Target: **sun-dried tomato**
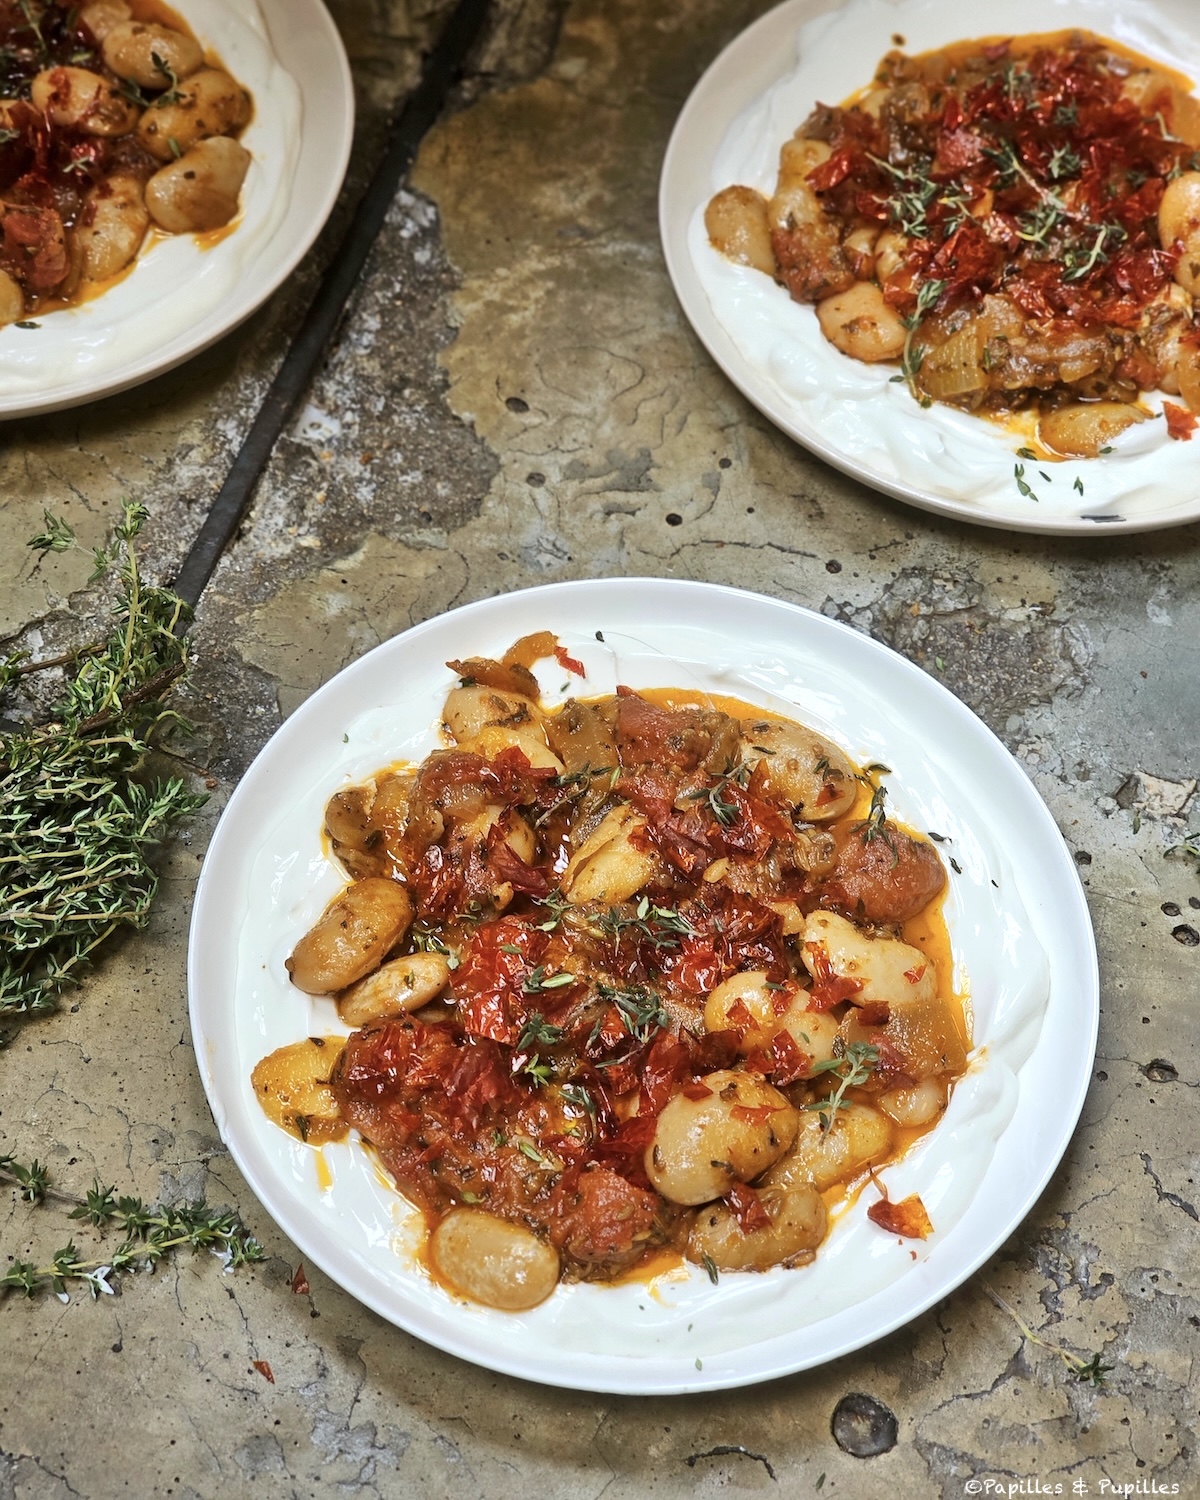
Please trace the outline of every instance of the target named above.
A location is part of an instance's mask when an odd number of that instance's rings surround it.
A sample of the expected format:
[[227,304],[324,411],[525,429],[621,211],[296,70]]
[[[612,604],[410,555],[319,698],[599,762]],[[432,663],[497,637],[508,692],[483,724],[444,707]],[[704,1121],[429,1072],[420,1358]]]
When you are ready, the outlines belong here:
[[515,1046],[530,1008],[523,984],[542,958],[548,945],[548,936],[520,918],[506,917],[480,926],[473,935],[464,952],[461,964],[454,976],[454,989],[463,1026],[469,1033]]
[[570,655],[565,647],[557,644],[554,649],[554,657],[558,664],[565,670],[581,678],[586,678],[586,672],[582,663],[576,658]]
[[755,1189],[746,1183],[734,1182],[722,1196],[743,1233],[747,1234],[770,1227],[772,1221]]
[[1182,441],[1189,441],[1197,426],[1197,419],[1196,415],[1172,402],[1163,400],[1163,410],[1170,438]]
[[933,1225],[920,1197],[914,1194],[896,1203],[884,1198],[871,1205],[867,1211],[867,1218],[888,1232],[904,1237],[926,1239],[933,1231]]

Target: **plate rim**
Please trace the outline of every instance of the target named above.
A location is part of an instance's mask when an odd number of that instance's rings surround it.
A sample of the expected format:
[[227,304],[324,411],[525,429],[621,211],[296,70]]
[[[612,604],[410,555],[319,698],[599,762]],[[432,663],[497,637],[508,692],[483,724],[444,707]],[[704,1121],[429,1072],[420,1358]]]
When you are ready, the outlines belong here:
[[[304,170],[306,145],[311,149],[310,108],[304,84],[294,69],[295,48],[291,36],[302,37],[305,51],[314,47],[313,28],[319,31],[321,48],[329,69],[328,82],[337,86],[338,110],[321,113],[321,128],[336,144],[318,202],[302,233],[293,235],[286,211],[270,238],[263,245],[251,265],[268,264],[272,267],[263,289],[250,296],[232,294],[226,305],[172,341],[180,346],[164,355],[161,349],[150,352],[96,380],[82,379],[44,395],[22,392],[0,397],[0,424],[75,408],[115,396],[179,367],[231,334],[273,297],[315,243],[334,208],[344,182],[353,142],[356,111],[353,77],[341,34],[323,0],[256,0],[274,57],[296,82],[301,98],[300,150],[296,164],[296,177]],[[240,14],[246,10],[239,0],[226,0]]]
[[[273,734],[237,783],[214,831],[196,884],[188,947],[187,975],[190,1027],[197,1065],[218,1132],[245,1181],[276,1226],[337,1285],[394,1326],[425,1342],[485,1369],[555,1387],[609,1394],[694,1394],[761,1383],[822,1365],[880,1340],[926,1312],[969,1279],[1029,1215],[1070,1145],[1090,1084],[1099,1024],[1099,973],[1095,938],[1080,877],[1052,814],[1022,766],[984,722],[942,684],[886,644],[805,606],[729,585],[690,580],[651,577],[585,579],[533,586],[461,605],[401,631],[357,657],[315,690]],[[950,1271],[925,1275],[926,1286],[911,1303],[893,1296],[894,1309],[867,1333],[848,1335],[815,1358],[791,1358],[770,1368],[736,1372],[679,1371],[680,1357],[586,1354],[570,1372],[541,1370],[536,1353],[508,1354],[492,1348],[483,1354],[445,1318],[448,1328],[415,1328],[395,1306],[393,1294],[361,1266],[333,1266],[320,1243],[325,1230],[283,1192],[282,1183],[257,1172],[251,1145],[227,1133],[225,1107],[207,1054],[211,1039],[205,1028],[203,991],[210,962],[201,945],[211,893],[244,804],[256,794],[269,750],[286,731],[295,735],[320,714],[326,692],[377,655],[395,650],[399,641],[441,629],[447,619],[502,612],[515,600],[551,601],[579,591],[610,591],[617,596],[648,587],[731,600],[748,598],[792,616],[800,616],[882,654],[896,670],[915,676],[990,741],[1022,783],[1029,807],[1059,850],[1063,875],[1064,920],[1087,953],[1086,973],[1077,976],[1080,1001],[1088,1016],[1087,1044],[1076,1055],[1074,1085],[1058,1115],[1053,1144],[1037,1172],[1023,1181],[1020,1211],[983,1236],[982,1247]]]
[[[713,107],[710,97],[731,76],[743,72],[743,59],[756,55],[764,37],[794,43],[796,30],[805,22],[836,11],[839,0],[782,0],[736,34],[716,55],[696,81],[675,120],[663,159],[657,194],[660,244],[674,293],[689,327],[727,378],[750,404],[793,442],[871,490],[917,508],[974,526],[1032,534],[1101,538],[1182,527],[1200,521],[1200,493],[1177,504],[1184,514],[1159,513],[1097,522],[1073,515],[1040,521],[1038,516],[980,511],[977,503],[936,495],[882,475],[823,440],[818,430],[800,433],[784,401],[769,381],[756,377],[713,312],[692,265],[687,243],[688,224],[695,205],[681,221],[675,205],[668,201],[679,190],[678,179],[686,173],[682,163],[699,120],[720,120],[718,144],[737,113],[746,108],[763,90],[747,95],[741,90],[733,113]],[[778,46],[769,71],[768,89],[794,67],[792,46]]]

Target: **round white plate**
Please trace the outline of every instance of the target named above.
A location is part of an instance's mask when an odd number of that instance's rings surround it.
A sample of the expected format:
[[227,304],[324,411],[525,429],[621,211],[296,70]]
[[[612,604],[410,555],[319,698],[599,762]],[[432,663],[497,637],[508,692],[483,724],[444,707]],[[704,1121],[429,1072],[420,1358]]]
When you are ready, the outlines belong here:
[[[558,584],[479,602],[420,625],[371,651],[309,698],[274,736],[239,784],[218,826],[197,887],[188,962],[195,1053],[219,1130],[251,1188],[306,1258],[382,1316],[439,1347],[489,1368],[556,1385],[616,1393],[675,1393],[741,1385],[816,1365],[882,1336],[942,1299],[990,1255],[1030,1210],[1065,1148],[1086,1094],[1099,1007],[1095,950],[1080,883],[1058,831],[1031,784],[990,731],[938,683],[883,646],[823,616],[761,596],[693,582],[629,579]],[[390,1186],[357,1138],[315,1151],[267,1121],[250,1089],[250,1070],[270,1050],[308,1035],[344,1032],[331,999],[306,997],[288,983],[283,959],[345,879],[321,850],[322,809],[331,793],[397,759],[416,759],[435,747],[444,694],[455,683],[447,659],[500,653],[520,635],[550,628],[587,669],[586,693],[659,685],[720,692],[793,715],[830,734],[861,763],[884,761],[893,808],[906,823],[944,835],[943,853],[957,862],[946,907],[959,981],[969,986],[976,1048],[940,1125],[883,1176],[894,1200],[918,1191],[937,1231],[927,1242],[896,1240],[866,1221],[870,1189],[838,1221],[811,1267],[722,1277],[716,1287],[696,1267],[626,1287],[563,1285],[542,1307],[514,1316],[455,1300],[421,1269],[419,1216]],[[560,668],[539,669],[550,702],[571,691]]]
[[[1041,465],[1018,458],[1024,437],[943,404],[922,411],[902,384],[890,383],[895,366],[867,366],[840,354],[821,336],[814,313],[761,273],[729,263],[710,246],[703,225],[703,209],[714,192],[734,182],[773,192],[780,148],[818,102],[836,104],[867,84],[898,34],[911,54],[980,35],[1041,33],[1076,26],[1110,37],[1200,80],[1200,13],[1193,0],[1006,0],[1002,10],[950,0],[788,0],[742,32],[704,74],[680,114],[665,156],[660,185],[660,228],[668,269],[684,313],[714,359],[749,400],[783,431],[842,471],[903,501],[977,524],[1031,532],[1104,534],[1164,528],[1200,518],[1200,434],[1189,442],[1170,440],[1160,417],[1122,435],[1109,456]],[[1037,498],[1021,493],[1019,476]]]
[[37,328],[0,327],[0,419],[34,415],[93,401],[139,384],[180,364],[223,337],[256,310],[290,275],[319,233],[336,200],[345,173],[353,133],[354,99],[350,70],[338,32],[321,0],[179,0],[178,10],[201,41],[215,52],[255,98],[255,114],[241,138],[253,158],[241,198],[242,211],[233,229],[208,247],[189,235],[161,237],[138,258],[129,274],[100,297],[76,307],[37,318]]

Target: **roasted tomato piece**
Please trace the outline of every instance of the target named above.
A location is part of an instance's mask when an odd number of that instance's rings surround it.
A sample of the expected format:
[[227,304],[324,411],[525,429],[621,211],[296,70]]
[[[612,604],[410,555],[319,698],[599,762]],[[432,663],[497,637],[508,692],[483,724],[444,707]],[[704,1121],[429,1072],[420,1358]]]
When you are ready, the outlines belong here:
[[830,878],[821,885],[821,906],[839,910],[852,919],[877,923],[900,923],[918,914],[944,890],[945,872],[936,851],[929,843],[916,839],[890,823],[868,838],[869,824],[854,824],[840,841],[837,862]]
[[579,1275],[611,1275],[623,1265],[636,1260],[655,1236],[663,1204],[656,1193],[636,1186],[610,1168],[594,1167],[586,1170],[571,1168],[563,1175],[552,1194],[548,1211],[551,1240]]
[[722,772],[737,759],[739,723],[727,714],[695,708],[670,709],[661,707],[636,694],[626,693],[617,700],[616,740],[622,766],[664,765],[690,771],[704,765]]

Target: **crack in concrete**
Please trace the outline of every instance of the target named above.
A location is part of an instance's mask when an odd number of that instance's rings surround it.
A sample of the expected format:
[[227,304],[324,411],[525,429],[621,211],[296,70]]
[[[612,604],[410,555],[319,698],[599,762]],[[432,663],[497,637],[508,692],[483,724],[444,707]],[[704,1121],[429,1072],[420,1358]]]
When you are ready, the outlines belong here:
[[1155,1171],[1148,1153],[1139,1152],[1139,1157],[1143,1164],[1144,1172],[1152,1179],[1159,1201],[1169,1203],[1183,1212],[1194,1221],[1200,1223],[1200,1216],[1193,1204],[1185,1200],[1179,1195],[1164,1189],[1161,1180]]
[[697,1463],[705,1459],[727,1456],[740,1456],[763,1464],[772,1481],[778,1483],[778,1478],[774,1468],[765,1455],[754,1452],[739,1444],[719,1444],[710,1449],[689,1455],[685,1460],[688,1467],[694,1469]]

